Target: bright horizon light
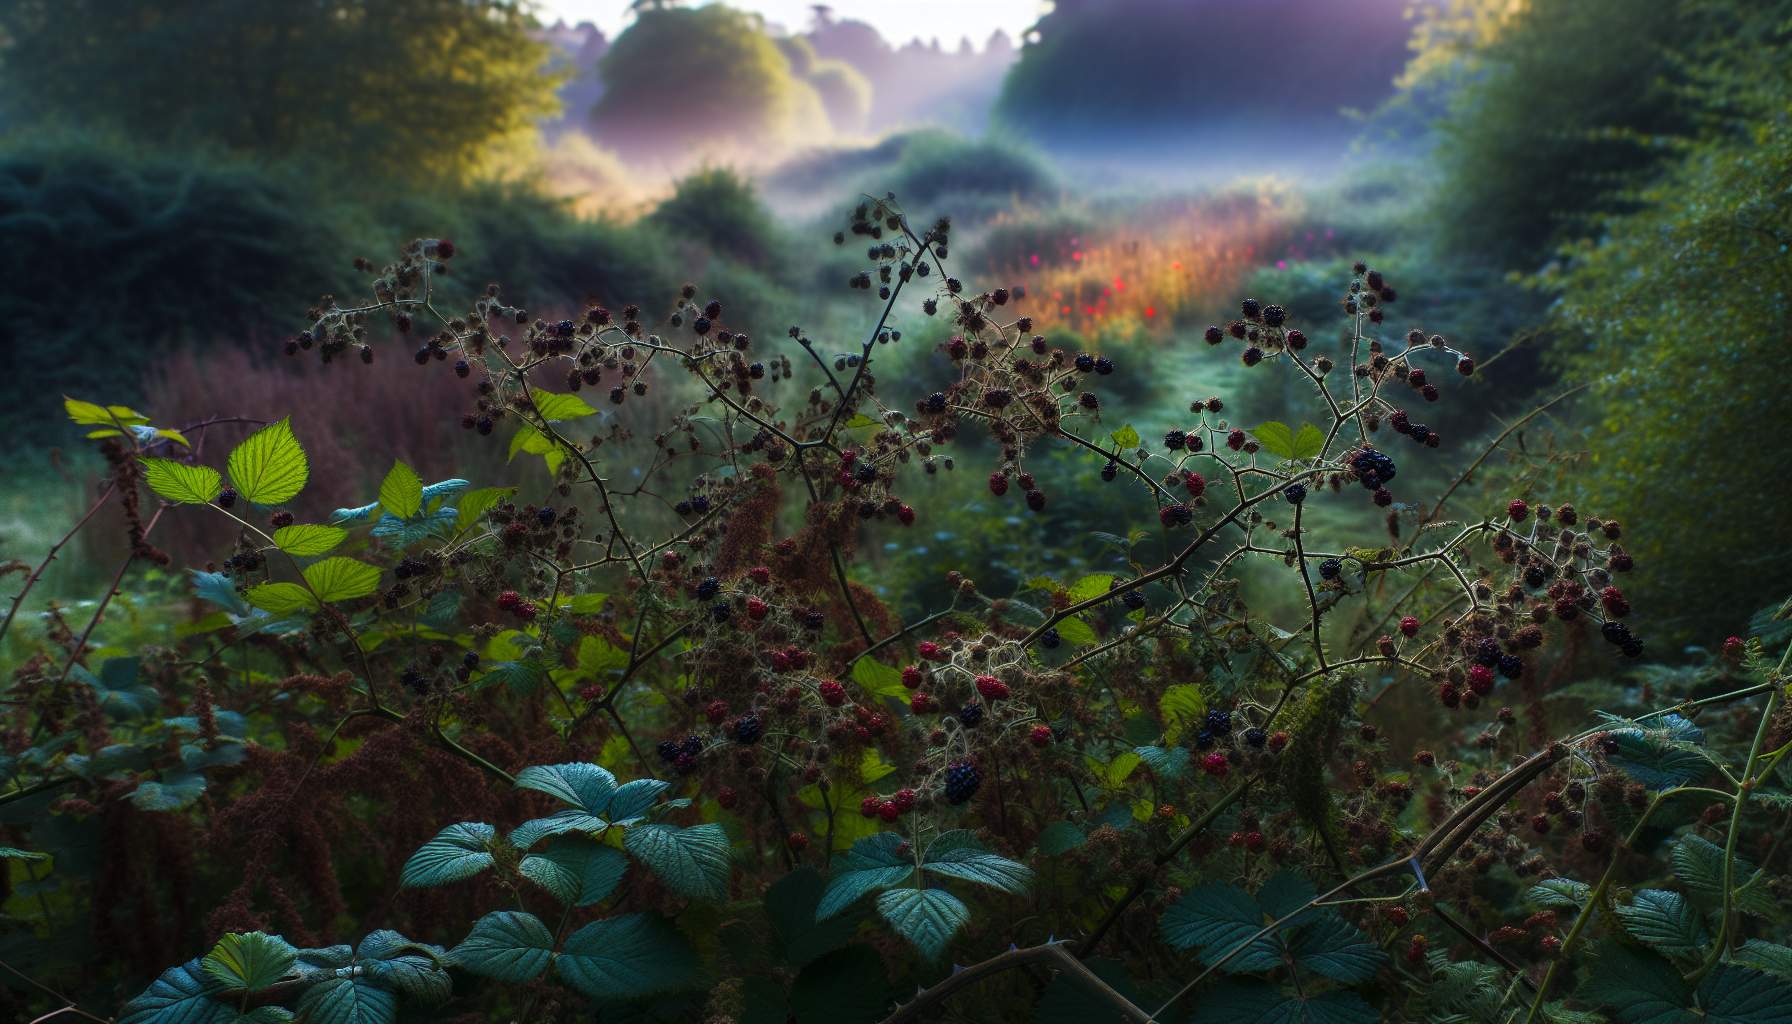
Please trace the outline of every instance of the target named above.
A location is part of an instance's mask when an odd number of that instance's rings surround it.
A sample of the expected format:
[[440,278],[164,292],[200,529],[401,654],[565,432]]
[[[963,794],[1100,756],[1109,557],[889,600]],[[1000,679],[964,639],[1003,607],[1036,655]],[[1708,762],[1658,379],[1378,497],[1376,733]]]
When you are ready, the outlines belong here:
[[[1049,0],[834,0],[830,5],[836,20],[859,20],[873,25],[892,45],[899,47],[912,39],[937,40],[947,49],[954,49],[964,37],[980,49],[997,29],[1004,31],[1017,46],[1023,33],[1050,5]],[[630,23],[630,0],[538,0],[539,15],[546,24],[562,19],[571,25],[590,20],[612,40]],[[768,24],[794,33],[806,30],[812,22],[811,0],[726,0],[733,6],[763,15]]]

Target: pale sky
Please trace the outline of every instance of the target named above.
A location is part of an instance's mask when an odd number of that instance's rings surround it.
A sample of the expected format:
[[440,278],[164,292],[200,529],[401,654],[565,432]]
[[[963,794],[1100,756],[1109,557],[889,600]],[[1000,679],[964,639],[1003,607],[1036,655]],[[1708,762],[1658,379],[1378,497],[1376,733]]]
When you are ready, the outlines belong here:
[[[966,36],[979,46],[999,27],[1017,44],[1021,35],[1050,4],[1045,0],[832,0],[835,18],[867,21],[895,46],[914,38],[938,39],[949,48]],[[630,0],[538,0],[540,15],[547,24],[563,17],[567,22],[592,21],[612,39],[625,27]],[[732,6],[762,14],[768,22],[792,31],[802,31],[810,25],[812,0],[730,0]]]

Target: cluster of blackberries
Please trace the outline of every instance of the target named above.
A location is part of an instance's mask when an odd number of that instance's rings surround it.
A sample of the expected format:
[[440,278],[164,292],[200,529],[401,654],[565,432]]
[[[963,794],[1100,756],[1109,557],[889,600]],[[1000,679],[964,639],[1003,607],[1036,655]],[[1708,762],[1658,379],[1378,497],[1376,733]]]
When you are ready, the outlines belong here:
[[680,741],[664,740],[657,745],[657,752],[661,759],[671,764],[681,772],[689,772],[695,765],[697,757],[701,754],[704,745],[702,739],[695,735],[688,735]]
[[1643,644],[1623,622],[1607,621],[1601,628],[1602,637],[1618,648],[1628,658],[1635,659],[1641,657],[1643,650]]
[[1179,502],[1174,502],[1164,506],[1160,510],[1160,522],[1166,527],[1181,527],[1189,525],[1193,518],[1193,510],[1186,504]]
[[982,779],[981,773],[973,763],[968,760],[958,760],[949,764],[946,771],[944,787],[944,795],[949,804],[963,804],[972,798],[980,787]]
[[674,511],[681,517],[706,514],[710,508],[710,499],[704,495],[698,495],[686,500],[682,500],[674,505]]
[[1441,435],[1424,424],[1416,424],[1411,422],[1406,411],[1397,410],[1390,416],[1390,424],[1395,432],[1408,436],[1415,442],[1436,449],[1441,443]]
[[1350,465],[1365,489],[1373,491],[1381,488],[1397,475],[1396,465],[1390,457],[1372,448],[1365,448],[1351,458]]
[[1196,734],[1196,747],[1201,750],[1209,750],[1222,740],[1229,742],[1233,727],[1231,711],[1224,709],[1211,709],[1205,715],[1202,728]]

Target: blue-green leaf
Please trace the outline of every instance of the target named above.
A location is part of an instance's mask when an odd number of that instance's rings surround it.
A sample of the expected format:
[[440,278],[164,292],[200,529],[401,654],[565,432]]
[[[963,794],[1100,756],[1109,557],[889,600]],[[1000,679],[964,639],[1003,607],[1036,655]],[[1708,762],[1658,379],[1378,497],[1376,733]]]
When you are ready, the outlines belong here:
[[429,1003],[444,1002],[452,993],[452,979],[443,967],[448,955],[440,947],[413,942],[398,932],[378,929],[365,937],[356,949],[356,958],[368,977],[408,998]]
[[1012,893],[1023,893],[1032,879],[1032,871],[1025,865],[984,850],[968,830],[955,830],[941,835],[928,847],[922,871],[965,880]]
[[1704,926],[1695,911],[1679,893],[1656,889],[1644,889],[1636,892],[1630,904],[1614,906],[1613,911],[1626,931],[1634,938],[1657,951],[1673,956],[1695,956],[1702,953],[1707,938]]
[[626,856],[613,848],[582,838],[569,836],[554,840],[542,853],[525,856],[519,866],[520,873],[547,890],[563,903],[574,906],[587,906],[605,899],[614,891],[626,872],[628,864]]
[[1068,821],[1058,821],[1048,825],[1042,830],[1037,838],[1038,853],[1047,856],[1056,856],[1082,845],[1085,841],[1084,832],[1075,824]]
[[1347,984],[1357,984],[1371,979],[1387,961],[1387,955],[1369,940],[1366,935],[1334,912],[1326,912],[1302,927],[1291,942],[1291,950],[1300,967]]
[[183,809],[197,801],[206,789],[206,781],[203,775],[185,771],[165,773],[160,781],[146,781],[139,784],[130,796],[131,803],[143,811],[166,812]]
[[922,889],[904,887],[883,892],[877,899],[877,909],[895,931],[913,944],[930,960],[937,960],[951,938],[969,921],[969,910],[961,901],[946,890],[934,888]]
[[[1198,948],[1202,961],[1210,966],[1220,961],[1268,923],[1263,912],[1249,895],[1232,886],[1212,883],[1191,889],[1166,911],[1160,921],[1160,930],[1166,942],[1176,949]],[[1227,960],[1223,969],[1229,972],[1244,973],[1268,970],[1280,964],[1274,933],[1258,938],[1243,951]]]
[[608,822],[578,810],[567,808],[547,817],[526,821],[511,832],[508,838],[511,845],[519,851],[528,851],[545,838],[577,832],[601,832],[609,826]]
[[614,775],[598,765],[586,763],[527,766],[516,777],[515,787],[549,793],[573,807],[595,816],[603,816],[618,787]]
[[858,840],[846,854],[838,859],[816,910],[816,921],[827,920],[870,892],[901,884],[911,877],[915,867],[912,858],[899,856],[896,851],[903,841],[896,833],[879,833]]
[[1662,957],[1608,943],[1600,949],[1589,978],[1574,994],[1582,1001],[1612,1007],[1620,1024],[1692,1024],[1695,1018],[1687,1008],[1691,995],[1678,970]]
[[657,915],[629,914],[590,923],[569,936],[555,966],[563,980],[586,995],[598,1000],[623,1000],[676,989],[692,984],[697,976],[697,956],[686,939],[671,924]]
[[334,978],[317,983],[306,989],[299,999],[296,1011],[307,1024],[388,1024],[396,1018],[397,998],[393,992],[358,979]]
[[676,892],[689,898],[720,901],[726,898],[731,869],[729,839],[719,824],[710,823],[687,828],[653,824],[639,825],[630,829],[624,837],[624,848]]
[[605,814],[611,822],[620,825],[630,825],[641,819],[647,811],[669,787],[669,783],[652,779],[638,779],[622,785],[614,794],[605,810]]
[[447,954],[452,962],[473,973],[512,983],[529,981],[538,976],[552,959],[553,937],[548,928],[535,915],[514,911],[496,911],[485,915],[475,925],[465,940]]
[[1577,909],[1585,903],[1590,888],[1586,883],[1566,878],[1547,879],[1532,886],[1526,892],[1525,901],[1531,905],[1563,909]]
[[490,849],[496,830],[487,823],[463,822],[448,827],[417,850],[405,864],[401,877],[401,887],[422,887],[446,884],[473,876],[491,866],[495,860]]
[[210,997],[223,991],[223,986],[204,971],[198,958],[164,971],[150,987],[121,1008],[118,1024],[231,1024],[238,1016],[234,1008]]
[[1703,1011],[1702,1024],[1792,1024],[1792,983],[1783,978],[1733,964],[1720,964],[1704,978],[1698,989],[1698,1001]]

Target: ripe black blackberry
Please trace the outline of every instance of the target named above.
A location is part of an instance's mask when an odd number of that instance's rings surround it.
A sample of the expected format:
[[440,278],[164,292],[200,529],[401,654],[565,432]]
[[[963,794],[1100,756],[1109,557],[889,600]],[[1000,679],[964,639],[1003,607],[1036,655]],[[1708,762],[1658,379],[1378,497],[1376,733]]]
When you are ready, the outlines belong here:
[[984,717],[984,706],[979,702],[974,700],[964,704],[956,714],[962,724],[969,728],[974,728],[982,722]]
[[708,600],[715,597],[721,591],[721,584],[718,578],[712,576],[706,578],[697,585],[696,592],[697,597],[702,600]]
[[1229,734],[1232,730],[1231,712],[1226,709],[1212,709],[1206,713],[1204,723],[1207,730],[1217,735]]
[[1243,737],[1246,744],[1254,749],[1262,749],[1267,741],[1267,733],[1262,728],[1252,727],[1244,732]]
[[1134,589],[1125,592],[1122,597],[1122,603],[1128,610],[1137,610],[1143,608],[1146,604],[1146,598],[1140,590]]
[[949,803],[956,805],[965,803],[973,797],[979,788],[982,780],[981,773],[972,762],[965,760],[956,760],[949,764],[946,771],[944,787],[944,796]]
[[1307,495],[1307,489],[1303,484],[1296,483],[1288,486],[1283,493],[1289,504],[1299,505],[1304,501]]
[[1164,447],[1171,450],[1180,450],[1184,447],[1186,440],[1186,433],[1179,429],[1166,432],[1163,439]]
[[1328,558],[1320,563],[1319,572],[1322,579],[1329,580],[1338,578],[1341,573],[1341,561],[1335,558]]
[[762,722],[756,714],[749,712],[739,717],[734,723],[732,731],[734,740],[743,745],[751,745],[759,739],[762,733]]

